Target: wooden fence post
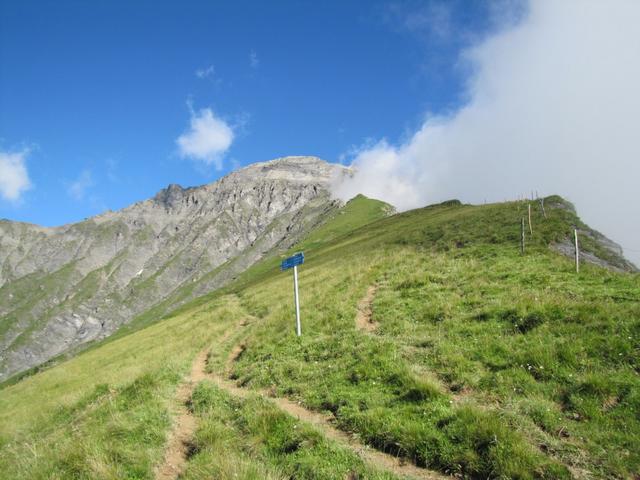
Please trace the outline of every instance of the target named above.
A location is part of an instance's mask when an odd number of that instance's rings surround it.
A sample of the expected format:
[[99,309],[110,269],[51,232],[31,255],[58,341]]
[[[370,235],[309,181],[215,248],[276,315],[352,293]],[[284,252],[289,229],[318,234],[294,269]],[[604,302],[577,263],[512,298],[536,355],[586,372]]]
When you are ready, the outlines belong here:
[[575,249],[575,257],[576,269],[576,273],[579,273],[579,251],[578,234],[577,229],[574,229]]
[[525,249],[525,221],[524,217],[522,217],[521,222],[521,254],[524,255]]
[[531,219],[531,205],[529,202],[528,207],[528,221],[529,225],[530,235],[533,235],[533,233]]

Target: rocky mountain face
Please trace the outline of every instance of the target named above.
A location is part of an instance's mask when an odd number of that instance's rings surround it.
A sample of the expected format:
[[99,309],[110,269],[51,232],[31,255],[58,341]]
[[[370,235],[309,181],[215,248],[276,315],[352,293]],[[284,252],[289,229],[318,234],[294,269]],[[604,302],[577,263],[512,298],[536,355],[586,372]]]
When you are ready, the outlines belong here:
[[235,172],[211,184],[193,188],[171,185],[151,199],[137,203],[120,211],[105,213],[78,223],[52,228],[0,220],[0,381],[89,341],[104,338],[140,314],[155,306],[159,314],[189,299],[220,287],[271,251],[289,247],[341,205],[331,198],[328,188],[333,177],[347,174],[348,170],[313,157],[286,157],[268,162],[255,164]]

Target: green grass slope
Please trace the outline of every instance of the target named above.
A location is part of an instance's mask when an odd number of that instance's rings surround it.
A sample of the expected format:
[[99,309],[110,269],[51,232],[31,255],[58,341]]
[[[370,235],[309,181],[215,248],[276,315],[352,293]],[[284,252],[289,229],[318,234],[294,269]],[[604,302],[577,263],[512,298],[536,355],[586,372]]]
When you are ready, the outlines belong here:
[[[547,218],[533,208],[533,235],[527,234],[526,254],[520,255],[520,220],[528,208],[524,201],[471,207],[451,202],[386,217],[385,205],[358,197],[291,251],[304,249],[306,262],[300,269],[303,337],[295,338],[290,272],[278,272],[279,257],[268,259],[246,271],[231,286],[191,302],[158,323],[104,343],[68,361],[0,390],[0,470],[11,478],[153,478],[153,466],[159,463],[171,424],[174,391],[198,350],[211,347],[210,370],[222,372],[233,347],[242,342],[245,351],[230,367],[239,386],[264,389],[300,402],[310,409],[332,413],[339,428],[352,432],[374,448],[409,458],[416,464],[467,478],[632,478],[640,469],[640,276],[584,264],[577,275],[571,260],[554,253],[548,245],[569,239],[574,227],[585,228],[568,205],[557,197],[546,200]],[[192,408],[199,422],[185,478],[394,478],[372,470],[350,453],[261,400],[236,400],[205,381],[196,388]],[[377,287],[371,308],[377,330],[371,334],[354,328],[358,304],[372,285]],[[601,257],[608,253],[589,238],[581,247]],[[247,327],[235,328],[241,320],[249,319]]]
[[167,432],[171,425],[170,404],[176,386],[189,367],[194,355],[208,344],[234,321],[238,312],[233,310],[233,302],[224,298],[204,308],[195,309],[188,315],[179,316],[82,354],[53,368],[38,373],[0,391],[0,470],[5,478],[61,479],[80,478],[149,478],[154,464],[159,461]]
[[368,198],[363,195],[358,195],[346,203],[343,208],[336,210],[330,218],[310,233],[296,248],[301,249],[314,249],[340,236],[347,234],[356,229],[380,219],[388,216],[394,212],[394,208],[384,202]]

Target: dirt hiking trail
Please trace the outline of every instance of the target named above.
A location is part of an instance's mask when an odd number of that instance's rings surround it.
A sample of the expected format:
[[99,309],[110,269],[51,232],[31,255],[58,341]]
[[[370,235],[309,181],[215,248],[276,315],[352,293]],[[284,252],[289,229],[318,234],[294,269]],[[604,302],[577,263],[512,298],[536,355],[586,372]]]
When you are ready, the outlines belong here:
[[372,321],[372,303],[378,288],[377,284],[369,286],[365,295],[360,301],[357,307],[357,312],[355,320],[356,329],[371,333],[372,333],[379,327],[378,323]]
[[328,438],[352,451],[368,464],[380,470],[385,470],[400,476],[418,479],[425,479],[429,480],[451,478],[429,470],[421,468],[407,462],[403,459],[380,451],[363,444],[354,437],[336,428],[331,424],[332,417],[311,411],[300,405],[288,399],[277,397],[270,397],[266,391],[252,390],[242,388],[227,380],[211,374],[210,379],[220,388],[237,397],[246,398],[256,394],[273,403],[282,410],[297,419],[311,424],[319,430]]
[[[452,478],[433,471],[418,467],[404,459],[372,448],[362,443],[355,437],[333,426],[333,416],[311,411],[297,403],[283,397],[275,397],[265,390],[252,390],[238,386],[231,381],[219,375],[208,374],[208,378],[214,382],[218,387],[237,397],[246,398],[256,394],[267,400],[272,402],[283,411],[297,419],[311,424],[319,430],[328,438],[353,452],[368,464],[380,470],[385,470],[397,475],[417,479],[424,479],[431,480]],[[370,306],[378,286],[371,286],[358,307],[358,312],[365,312],[363,317],[366,324],[371,325],[370,319],[371,313]],[[233,348],[229,354],[224,368],[226,376],[231,373],[234,364],[247,348],[243,342]]]
[[[155,480],[175,480],[183,473],[193,445],[193,439],[197,425],[196,419],[188,407],[194,390],[197,384],[210,377],[206,372],[208,353],[208,348],[198,353],[193,361],[189,375],[185,381],[178,388],[175,396],[176,410],[174,427],[169,437],[163,461],[155,470]],[[219,344],[223,344],[237,328],[230,327],[219,339]],[[243,327],[244,321],[238,325]]]
[[156,471],[155,480],[175,480],[183,473],[197,424],[196,420],[188,407],[195,385],[206,378],[205,370],[206,366],[207,352],[202,350],[196,357],[193,363],[189,377],[178,389],[176,394],[177,414],[173,431],[170,435],[163,462]]
[[[178,404],[176,422],[169,439],[163,463],[156,470],[155,480],[176,480],[184,472],[189,455],[197,423],[196,419],[188,408],[195,386],[201,381],[208,380],[232,395],[242,398],[258,395],[265,399],[274,403],[278,408],[301,421],[309,423],[322,432],[325,436],[359,456],[363,461],[380,470],[385,470],[401,477],[426,480],[443,479],[452,478],[436,472],[418,467],[404,459],[372,448],[362,443],[355,437],[333,426],[334,417],[309,410],[297,403],[285,398],[271,396],[265,390],[251,390],[239,387],[231,381],[219,375],[207,373],[207,362],[209,350],[205,349],[195,356],[189,377],[177,390],[176,399]],[[377,286],[371,286],[358,307],[360,321],[367,331],[374,331],[376,326],[370,322],[371,313],[370,306],[375,294]],[[247,346],[242,342],[231,350],[224,367],[226,374],[230,372],[234,362],[238,360]],[[222,345],[236,329],[230,328],[219,340],[218,345]],[[247,324],[240,322],[239,328]]]

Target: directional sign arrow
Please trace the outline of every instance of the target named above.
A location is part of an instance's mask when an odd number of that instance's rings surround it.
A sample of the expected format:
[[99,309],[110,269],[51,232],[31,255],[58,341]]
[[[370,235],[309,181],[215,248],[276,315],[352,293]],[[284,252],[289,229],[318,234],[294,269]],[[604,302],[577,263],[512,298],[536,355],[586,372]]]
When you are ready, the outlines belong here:
[[281,266],[281,270],[283,271],[294,267],[303,263],[304,263],[304,253],[300,252],[282,261]]

